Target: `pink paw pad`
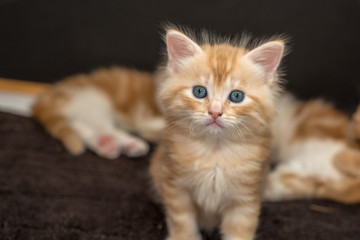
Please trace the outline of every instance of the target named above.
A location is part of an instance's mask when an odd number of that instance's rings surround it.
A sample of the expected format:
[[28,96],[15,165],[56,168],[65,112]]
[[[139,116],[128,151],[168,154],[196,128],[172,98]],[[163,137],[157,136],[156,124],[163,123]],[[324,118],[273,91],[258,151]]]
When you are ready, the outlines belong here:
[[99,155],[108,158],[114,158],[118,156],[119,154],[119,147],[115,137],[114,137],[110,135],[102,135],[98,137],[97,144],[97,148]]

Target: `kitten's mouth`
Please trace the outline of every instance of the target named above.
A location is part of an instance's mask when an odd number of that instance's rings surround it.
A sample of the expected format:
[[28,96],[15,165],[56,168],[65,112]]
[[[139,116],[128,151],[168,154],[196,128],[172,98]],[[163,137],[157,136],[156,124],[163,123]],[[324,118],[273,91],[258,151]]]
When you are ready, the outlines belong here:
[[206,124],[208,127],[215,128],[223,128],[224,126],[216,120],[214,120]]

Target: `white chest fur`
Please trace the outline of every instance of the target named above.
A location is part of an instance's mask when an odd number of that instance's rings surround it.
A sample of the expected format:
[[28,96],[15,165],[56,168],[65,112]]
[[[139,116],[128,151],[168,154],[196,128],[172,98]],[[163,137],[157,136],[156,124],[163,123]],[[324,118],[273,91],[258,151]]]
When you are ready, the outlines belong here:
[[[248,171],[260,170],[261,166],[261,161],[249,161],[258,155],[259,148],[255,146],[251,146],[234,144],[228,144],[222,148],[216,149],[199,145],[197,146],[193,142],[191,149],[183,152],[183,154],[189,154],[196,157],[196,159],[181,180],[181,184],[185,185],[191,192],[194,201],[206,211],[215,213],[222,209],[220,208],[226,205],[226,202],[236,199],[242,199],[247,190],[241,186],[241,182],[248,182]],[[193,151],[197,149],[196,153],[188,151]]]
[[210,170],[206,170],[198,171],[192,178],[192,188],[191,188],[194,200],[198,203],[197,204],[206,210],[212,212],[217,212],[219,206],[223,205],[225,201],[229,199],[230,189],[234,187],[231,186],[226,172],[217,165]]

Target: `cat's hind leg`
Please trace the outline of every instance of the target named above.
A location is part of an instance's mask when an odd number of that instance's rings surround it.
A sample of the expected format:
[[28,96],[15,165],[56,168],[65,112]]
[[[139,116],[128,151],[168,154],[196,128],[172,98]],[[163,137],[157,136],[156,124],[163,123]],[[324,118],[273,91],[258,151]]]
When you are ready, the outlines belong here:
[[118,129],[115,125],[115,111],[109,98],[102,92],[94,88],[87,88],[77,93],[72,99],[68,105],[64,108],[63,113],[67,118],[71,126],[81,138],[88,148],[96,153],[100,156],[111,159],[118,157],[122,153],[124,153],[131,157],[143,155],[147,153],[149,148],[147,143],[141,139],[131,135],[124,130]]
[[334,156],[333,161],[334,166],[343,174],[349,177],[358,178],[360,179],[360,151],[359,149],[351,148],[346,148]]
[[113,159],[119,156],[121,152],[121,150],[117,140],[113,134],[100,128],[96,127],[96,125],[90,124],[88,122],[79,120],[73,120],[71,125],[76,131],[89,149],[98,154],[99,156],[110,159]]
[[149,149],[149,144],[140,138],[131,135],[125,131],[121,129],[114,129],[114,135],[118,142],[121,146],[121,149],[123,153],[130,157],[135,157],[142,156],[148,153]]
[[110,115],[107,121],[104,119],[98,122],[93,119],[90,122],[89,120],[85,121],[79,119],[72,121],[72,127],[76,130],[83,140],[88,148],[96,153],[100,156],[105,158],[112,159],[116,158],[123,153],[130,157],[136,157],[144,155],[148,153],[149,147],[147,143],[143,140],[137,137],[131,135],[125,131],[121,129],[116,128],[110,119]]
[[301,176],[293,172],[282,171],[278,171],[274,170],[276,171],[270,173],[267,179],[263,195],[263,199],[267,201],[273,201],[286,200],[308,198],[312,198],[315,194],[317,189],[321,183],[315,178]]

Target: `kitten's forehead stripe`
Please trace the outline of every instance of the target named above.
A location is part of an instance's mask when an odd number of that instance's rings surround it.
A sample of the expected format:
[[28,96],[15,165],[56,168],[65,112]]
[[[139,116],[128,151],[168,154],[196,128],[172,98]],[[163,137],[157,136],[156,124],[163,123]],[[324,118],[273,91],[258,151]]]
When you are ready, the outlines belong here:
[[230,76],[231,72],[233,71],[236,66],[239,52],[239,49],[225,45],[214,45],[216,46],[212,46],[209,50],[208,59],[209,66],[211,67],[212,74],[214,78],[214,83],[217,87],[218,86],[222,85]]

